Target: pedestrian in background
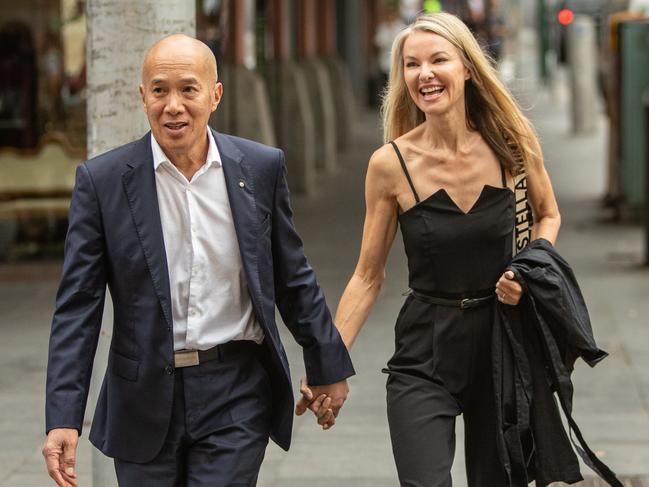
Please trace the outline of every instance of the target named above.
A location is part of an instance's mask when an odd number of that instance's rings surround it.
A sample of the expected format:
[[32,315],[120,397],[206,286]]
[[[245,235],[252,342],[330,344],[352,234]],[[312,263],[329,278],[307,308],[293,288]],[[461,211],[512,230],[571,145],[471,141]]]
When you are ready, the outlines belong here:
[[392,46],[395,38],[406,26],[399,14],[397,5],[384,3],[380,3],[380,18],[373,41],[376,52],[378,75],[376,79],[376,85],[372,92],[376,95],[382,94],[386,87],[390,71],[391,53]]

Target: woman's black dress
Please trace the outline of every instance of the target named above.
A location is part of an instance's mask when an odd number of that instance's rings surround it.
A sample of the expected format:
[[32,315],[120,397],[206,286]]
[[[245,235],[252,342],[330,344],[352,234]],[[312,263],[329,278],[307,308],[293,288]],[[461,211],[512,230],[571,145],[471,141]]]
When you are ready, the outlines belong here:
[[[394,455],[401,485],[412,487],[451,487],[450,473],[455,447],[455,416],[464,414],[466,466],[469,487],[505,487],[506,480],[497,452],[490,344],[495,302],[495,285],[511,260],[515,205],[514,193],[507,187],[504,168],[502,172],[502,188],[486,185],[472,208],[465,214],[442,188],[421,202],[400,152],[392,143],[418,204],[400,215],[399,219],[408,261],[410,293],[401,310],[395,328],[395,352],[388,364],[387,399],[389,424]],[[463,308],[450,300],[485,297],[475,307]],[[448,299],[449,304],[432,304],[440,298]]]

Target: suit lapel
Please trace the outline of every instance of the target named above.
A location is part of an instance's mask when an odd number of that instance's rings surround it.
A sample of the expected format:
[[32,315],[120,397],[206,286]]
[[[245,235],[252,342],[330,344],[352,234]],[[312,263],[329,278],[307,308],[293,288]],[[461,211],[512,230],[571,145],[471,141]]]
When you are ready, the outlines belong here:
[[128,167],[122,178],[125,191],[135,227],[142,247],[147,266],[151,276],[156,294],[160,302],[167,324],[172,327],[172,320],[169,277],[157,195],[150,138],[150,132],[137,143],[131,162],[127,162]]
[[258,223],[252,173],[249,163],[238,148],[225,136],[215,131],[212,131],[220,155],[235,229],[237,236],[242,262],[246,275],[250,293],[258,315],[261,317],[260,284],[257,263]]

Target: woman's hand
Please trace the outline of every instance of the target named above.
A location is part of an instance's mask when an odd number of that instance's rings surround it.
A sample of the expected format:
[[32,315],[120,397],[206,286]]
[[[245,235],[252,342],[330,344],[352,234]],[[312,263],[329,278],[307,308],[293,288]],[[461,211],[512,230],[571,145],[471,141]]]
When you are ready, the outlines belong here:
[[503,273],[496,285],[496,292],[497,298],[501,303],[509,305],[517,305],[519,302],[523,292],[521,285],[515,280],[515,276],[513,271],[508,270]]
[[[348,393],[348,389],[346,380],[329,386],[309,386],[306,376],[300,380],[300,392],[302,396],[297,403],[295,409],[295,414],[299,416],[305,413],[307,409],[311,410],[314,414],[317,422],[324,430],[330,429],[334,424]],[[332,396],[338,397],[335,401]]]

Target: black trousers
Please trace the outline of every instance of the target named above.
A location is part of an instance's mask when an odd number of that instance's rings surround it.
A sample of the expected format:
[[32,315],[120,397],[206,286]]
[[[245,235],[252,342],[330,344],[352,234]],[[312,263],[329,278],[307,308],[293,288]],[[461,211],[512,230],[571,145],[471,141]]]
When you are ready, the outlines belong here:
[[490,341],[493,310],[491,305],[465,310],[433,305],[409,298],[401,311],[395,331],[396,350],[388,365],[387,398],[388,419],[394,456],[401,487],[452,487],[451,471],[455,450],[455,417],[463,413],[465,425],[465,457],[468,487],[505,487],[507,482],[497,449],[495,403],[493,390]]
[[230,353],[224,353],[221,359],[209,361],[196,366],[176,369],[173,410],[169,430],[161,452],[150,462],[141,464],[115,459],[115,467],[119,485],[125,487],[245,487],[255,486],[269,437],[272,408],[271,385],[263,357],[263,347],[247,341],[245,346],[237,347]]

